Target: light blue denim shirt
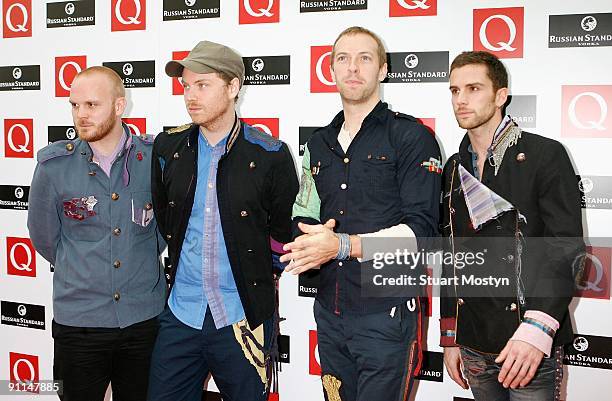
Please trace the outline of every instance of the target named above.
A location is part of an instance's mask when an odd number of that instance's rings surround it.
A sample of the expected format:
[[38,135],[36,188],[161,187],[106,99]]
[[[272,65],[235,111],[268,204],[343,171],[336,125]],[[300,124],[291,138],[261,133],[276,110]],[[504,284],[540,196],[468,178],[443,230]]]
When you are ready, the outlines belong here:
[[202,133],[198,135],[198,174],[194,201],[181,252],[175,281],[169,300],[169,307],[177,318],[186,325],[198,329],[202,328],[207,307],[209,307],[217,329],[230,325],[243,319],[245,315],[236,286],[228,256],[221,225],[217,199],[216,180],[218,162],[225,150],[226,137],[214,146],[210,145]]

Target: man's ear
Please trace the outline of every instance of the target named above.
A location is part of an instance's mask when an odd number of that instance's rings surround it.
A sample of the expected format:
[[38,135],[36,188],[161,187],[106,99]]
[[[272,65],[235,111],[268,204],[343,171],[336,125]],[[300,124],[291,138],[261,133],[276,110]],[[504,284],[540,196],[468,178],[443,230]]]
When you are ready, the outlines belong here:
[[119,116],[123,115],[127,105],[127,101],[125,97],[118,97],[115,101],[114,108],[115,106],[115,113],[118,117]]
[[501,88],[497,90],[495,98],[495,103],[497,107],[501,109],[506,103],[508,96],[508,88]]
[[380,83],[381,82],[386,78],[388,71],[388,67],[387,63],[384,63],[381,67],[379,71],[379,75],[378,79]]
[[229,93],[232,99],[235,99],[238,94],[240,90],[240,81],[238,78],[234,78],[228,83],[229,89]]

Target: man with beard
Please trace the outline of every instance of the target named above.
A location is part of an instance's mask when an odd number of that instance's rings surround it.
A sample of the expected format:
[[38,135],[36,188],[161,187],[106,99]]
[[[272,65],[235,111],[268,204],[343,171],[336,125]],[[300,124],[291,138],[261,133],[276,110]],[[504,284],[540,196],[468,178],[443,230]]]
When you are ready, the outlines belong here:
[[380,297],[366,296],[362,287],[362,272],[372,268],[371,262],[360,264],[362,256],[362,239],[372,237],[399,237],[399,243],[406,244],[412,240],[434,236],[437,230],[441,165],[439,147],[432,135],[413,117],[391,110],[380,99],[380,83],[387,75],[386,53],[381,40],[373,32],[361,27],[351,27],[342,32],[335,41],[331,56],[332,72],[344,107],[328,126],[318,129],[307,143],[303,159],[300,191],[293,206],[294,241],[284,247],[289,252],[280,259],[290,263],[286,270],[296,274],[321,266],[320,282],[314,307],[323,385],[327,400],[357,401],[408,400],[414,375],[420,363],[420,304],[404,294],[391,295],[391,291],[383,291]]
[[453,108],[459,126],[467,130],[459,149],[446,163],[443,178],[443,230],[452,250],[461,245],[463,251],[486,252],[483,264],[474,270],[449,265],[444,267],[443,276],[455,277],[481,271],[507,278],[510,285],[507,291],[484,287],[474,291],[462,286],[448,289],[448,296],[441,298],[441,344],[444,348],[444,361],[450,377],[466,390],[470,386],[477,401],[559,400],[562,375],[562,346],[574,340],[568,308],[574,292],[574,273],[580,269],[583,248],[580,197],[577,178],[567,153],[559,142],[521,130],[508,115],[502,113],[508,94],[508,78],[506,69],[499,59],[489,52],[463,52],[456,57],[450,68],[450,88]]
[[121,119],[126,106],[125,90],[120,77],[112,69],[95,66],[79,72],[72,83],[69,100],[78,139],[55,142],[40,150],[29,196],[28,228],[35,249],[55,267],[53,281],[53,297],[54,379],[63,382],[63,401],[102,401],[110,381],[116,399],[140,401],[146,398],[150,357],[158,329],[157,316],[163,309],[165,289],[160,263],[150,189],[150,170],[152,141],[132,135]]
[[182,61],[171,61],[165,66],[168,76],[180,78],[184,89],[184,101],[192,122],[159,134],[154,143],[152,178],[153,203],[160,230],[168,242],[169,263],[166,272],[170,292],[167,306],[160,318],[160,330],[153,354],[148,400],[200,401],[205,378],[211,373],[224,401],[265,400],[271,373],[271,346],[276,344],[275,329],[278,324],[275,303],[274,265],[279,268],[278,256],[291,234],[291,207],[298,189],[298,182],[293,159],[285,143],[239,121],[234,105],[244,80],[244,65],[241,56],[227,46],[203,40]]

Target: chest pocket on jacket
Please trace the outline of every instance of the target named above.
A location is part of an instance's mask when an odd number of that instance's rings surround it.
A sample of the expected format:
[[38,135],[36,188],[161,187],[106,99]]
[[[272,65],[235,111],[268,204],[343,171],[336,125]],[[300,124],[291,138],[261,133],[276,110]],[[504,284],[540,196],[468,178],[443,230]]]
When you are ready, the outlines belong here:
[[364,177],[365,183],[368,183],[374,188],[378,190],[392,190],[397,191],[396,163],[394,158],[391,154],[385,153],[373,153],[368,155],[364,161]]
[[132,192],[131,206],[131,211],[130,215],[132,223],[131,226],[134,234],[136,235],[149,233],[155,225],[154,222],[154,217],[151,193],[148,191],[139,191],[137,192]]

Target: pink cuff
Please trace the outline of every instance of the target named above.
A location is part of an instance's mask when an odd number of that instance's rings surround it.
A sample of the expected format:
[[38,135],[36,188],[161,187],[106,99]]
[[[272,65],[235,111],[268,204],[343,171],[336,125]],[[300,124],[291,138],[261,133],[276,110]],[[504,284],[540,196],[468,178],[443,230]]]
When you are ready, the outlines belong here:
[[283,254],[288,253],[282,249],[285,244],[282,243],[277,241],[270,236],[270,242],[271,250],[275,253],[279,254]]
[[549,315],[541,311],[535,310],[526,310],[524,317],[534,319],[539,321],[543,323],[551,328],[556,332],[560,325],[558,321]]
[[530,310],[525,313],[524,318],[534,320],[548,328],[552,329],[552,335],[543,330],[539,327],[535,325],[523,322],[516,331],[511,339],[525,342],[535,347],[544,353],[548,357],[550,356],[554,335],[559,326],[558,321],[547,314],[543,312]]

